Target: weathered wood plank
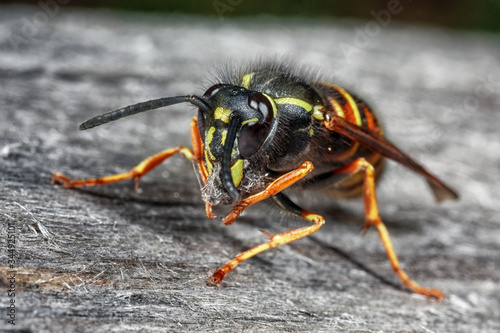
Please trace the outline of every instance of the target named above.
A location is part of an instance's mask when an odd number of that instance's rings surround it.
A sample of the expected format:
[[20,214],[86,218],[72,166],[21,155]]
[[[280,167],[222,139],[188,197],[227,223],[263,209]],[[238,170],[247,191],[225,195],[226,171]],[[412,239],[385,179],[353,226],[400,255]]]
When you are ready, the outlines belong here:
[[[29,28],[38,7],[2,7],[0,11],[0,158],[1,284],[2,327],[37,331],[162,331],[166,330],[237,331],[395,331],[486,332],[499,330],[500,204],[500,140],[498,133],[500,98],[500,48],[495,37],[389,24],[365,44],[356,46],[356,34],[366,28],[366,23],[337,23],[284,20],[208,21],[199,18],[138,16],[63,9],[31,32]],[[327,198],[306,195],[299,200],[307,208],[324,215],[328,223],[314,236],[263,254],[238,267],[224,282],[220,290],[204,286],[212,271],[235,254],[265,239],[258,229],[281,231],[302,224],[264,204],[250,210],[230,228],[205,218],[197,182],[188,162],[176,157],[143,179],[137,195],[129,183],[88,190],[68,190],[49,184],[54,169],[78,178],[126,171],[143,158],[169,146],[189,143],[188,128],[193,109],[181,105],[119,121],[87,132],[77,132],[79,122],[109,109],[152,98],[202,91],[200,85],[212,63],[221,59],[251,59],[261,54],[293,54],[304,63],[321,67],[332,78],[359,91],[378,110],[390,138],[458,189],[462,197],[459,202],[436,205],[421,178],[391,163],[378,193],[382,213],[404,267],[417,282],[444,290],[447,297],[441,304],[407,292],[393,274],[375,232],[363,237],[357,233],[363,222],[361,203],[334,202]],[[16,226],[16,326],[6,325],[5,307],[8,303],[6,239],[9,223]]]

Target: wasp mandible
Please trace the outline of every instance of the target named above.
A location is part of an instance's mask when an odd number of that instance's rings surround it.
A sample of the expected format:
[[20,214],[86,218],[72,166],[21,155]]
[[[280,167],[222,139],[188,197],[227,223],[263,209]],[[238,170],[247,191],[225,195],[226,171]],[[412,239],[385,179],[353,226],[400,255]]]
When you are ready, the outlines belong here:
[[95,117],[82,123],[78,129],[84,130],[131,115],[180,103],[189,103],[198,108],[198,115],[193,117],[191,124],[192,148],[180,146],[165,150],[144,160],[128,172],[92,179],[72,180],[60,173],[55,173],[53,181],[71,187],[102,185],[127,179],[135,179],[137,189],[140,178],[174,154],[179,154],[196,164],[203,183],[201,190],[207,217],[213,218],[212,206],[233,205],[228,214],[223,220],[224,224],[231,225],[245,209],[258,202],[269,199],[280,209],[309,221],[311,225],[275,234],[264,233],[270,240],[237,255],[215,271],[208,284],[219,286],[226,275],[240,263],[265,250],[286,244],[316,232],[325,222],[323,217],[302,208],[291,200],[282,190],[315,190],[334,197],[346,198],[362,196],[364,203],[365,222],[363,229],[374,227],[378,232],[393,269],[405,285],[416,293],[441,299],[444,295],[440,290],[423,287],[412,281],[400,266],[387,230],[379,214],[375,192],[375,186],[387,157],[407,167],[425,178],[438,201],[458,198],[457,193],[385,138],[379,120],[370,107],[360,98],[337,85],[323,81],[286,65],[270,62],[255,64],[237,72],[222,74],[202,96],[192,95],[162,98],[127,106]]

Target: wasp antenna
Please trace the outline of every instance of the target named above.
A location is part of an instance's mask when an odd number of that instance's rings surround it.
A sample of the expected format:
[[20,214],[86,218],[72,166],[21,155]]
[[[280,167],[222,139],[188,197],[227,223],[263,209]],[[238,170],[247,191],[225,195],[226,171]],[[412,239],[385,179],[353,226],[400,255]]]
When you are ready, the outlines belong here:
[[161,98],[127,106],[119,109],[113,110],[90,119],[79,125],[79,130],[84,130],[88,129],[125,117],[137,114],[143,112],[185,102],[188,102],[200,108],[203,112],[207,112],[210,108],[209,104],[198,96],[189,96],[181,96]]
[[188,102],[195,106],[199,107],[202,112],[206,114],[209,114],[210,110],[212,109],[208,102],[201,98],[195,95],[190,95],[192,96],[186,96],[186,102]]
[[234,199],[237,200],[239,199],[239,193],[235,186],[232,178],[231,169],[231,155],[234,144],[236,137],[237,132],[240,125],[240,119],[237,114],[233,113],[231,116],[231,120],[228,129],[223,152],[221,165],[222,169],[222,182],[229,195]]

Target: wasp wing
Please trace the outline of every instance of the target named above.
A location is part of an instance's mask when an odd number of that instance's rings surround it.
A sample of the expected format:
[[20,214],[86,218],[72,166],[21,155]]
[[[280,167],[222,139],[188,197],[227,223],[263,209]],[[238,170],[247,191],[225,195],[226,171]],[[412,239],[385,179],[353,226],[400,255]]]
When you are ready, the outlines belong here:
[[370,132],[340,117],[331,117],[326,123],[328,128],[336,132],[346,136],[379,153],[384,156],[393,160],[407,167],[417,173],[425,177],[434,194],[435,197],[438,202],[449,199],[458,199],[458,194],[452,189],[427,170],[420,164],[399,149],[389,141],[379,134]]

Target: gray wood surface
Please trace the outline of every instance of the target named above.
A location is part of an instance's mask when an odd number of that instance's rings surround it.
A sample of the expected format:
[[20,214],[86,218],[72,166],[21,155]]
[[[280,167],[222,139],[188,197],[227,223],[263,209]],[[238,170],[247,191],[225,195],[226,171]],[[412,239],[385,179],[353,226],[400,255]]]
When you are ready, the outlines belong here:
[[[42,7],[0,7],[0,305],[0,328],[35,332],[210,331],[484,332],[500,331],[500,220],[500,135],[500,47],[497,36],[400,25],[392,21],[383,28],[376,22],[330,22],[263,18],[237,21],[183,17],[140,16],[59,8],[57,13],[44,19]],[[274,233],[303,225],[264,203],[253,207],[230,227],[206,218],[191,163],[179,157],[173,158],[144,178],[137,194],[129,182],[84,190],[70,190],[49,184],[55,169],[76,178],[124,172],[147,156],[178,144],[189,144],[189,125],[194,109],[181,105],[129,118],[85,132],[77,131],[77,124],[93,115],[143,100],[189,93],[200,93],[212,63],[226,59],[248,60],[267,54],[292,55],[304,64],[319,67],[326,77],[355,90],[377,109],[389,138],[461,192],[461,200],[437,205],[421,177],[391,162],[378,191],[380,209],[404,268],[419,283],[444,290],[446,297],[441,303],[408,292],[393,274],[376,233],[371,230],[364,238],[358,231],[363,223],[362,201],[343,202],[314,195],[299,195],[297,202],[327,219],[326,225],[312,237],[263,253],[236,268],[224,281],[220,290],[204,285],[213,271],[239,252],[266,240],[258,228]],[[8,293],[6,240],[9,223],[16,225],[16,326],[7,324]],[[221,216],[228,207],[216,211]]]

